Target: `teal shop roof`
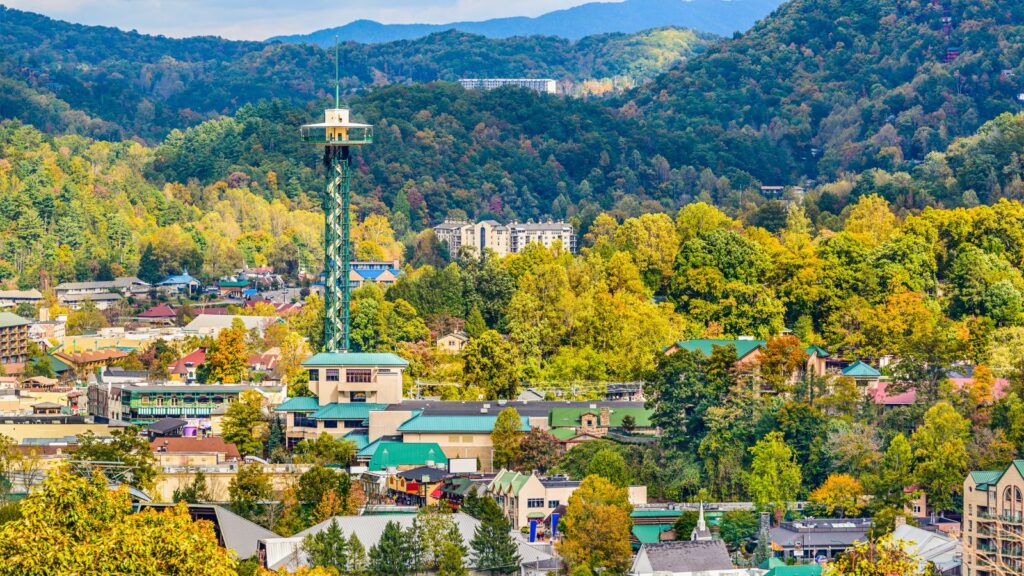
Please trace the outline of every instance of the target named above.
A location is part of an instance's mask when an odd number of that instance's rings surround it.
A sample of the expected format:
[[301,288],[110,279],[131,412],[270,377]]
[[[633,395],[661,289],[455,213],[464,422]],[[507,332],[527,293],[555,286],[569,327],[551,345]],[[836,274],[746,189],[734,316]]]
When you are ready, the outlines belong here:
[[352,442],[356,446],[356,450],[359,451],[363,449],[369,445],[368,434],[360,431],[353,431],[344,435],[343,438]]
[[314,355],[301,364],[306,367],[322,367],[373,366],[406,367],[408,362],[395,354],[387,353],[365,353],[343,352],[323,352]]
[[815,345],[806,347],[805,351],[809,356],[816,353],[818,357],[822,358],[826,358],[830,356],[830,354],[827,350]]
[[322,407],[318,410],[310,415],[311,419],[320,420],[365,420],[371,411],[377,411],[386,409],[388,405],[384,404],[370,403],[351,402],[347,403],[332,403]]
[[842,370],[842,375],[850,377],[877,378],[880,376],[880,372],[869,365],[861,361],[857,361]]
[[373,471],[385,469],[387,467],[414,466],[424,466],[429,461],[447,464],[447,458],[438,443],[407,443],[391,441],[375,442],[376,446],[368,465],[369,470]]
[[744,357],[753,351],[764,346],[767,342],[763,340],[731,339],[694,339],[690,340],[680,341],[675,344],[678,348],[693,352],[695,351],[699,352],[705,356],[710,357],[713,351],[714,347],[724,347],[730,345],[735,346],[738,359]]
[[275,408],[275,412],[312,412],[317,411],[320,407],[318,403],[318,399],[313,397],[291,397]]
[[[424,416],[420,415],[407,420],[398,428],[398,432],[409,433],[444,433],[455,432],[478,433],[488,433],[492,432],[498,416]],[[526,432],[530,430],[529,422],[527,417],[520,417],[521,424],[520,430]]]

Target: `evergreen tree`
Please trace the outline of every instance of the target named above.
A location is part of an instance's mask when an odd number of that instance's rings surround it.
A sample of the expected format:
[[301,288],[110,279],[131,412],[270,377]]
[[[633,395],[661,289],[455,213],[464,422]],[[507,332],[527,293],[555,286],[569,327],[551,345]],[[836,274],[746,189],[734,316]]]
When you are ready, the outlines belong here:
[[465,327],[465,332],[472,338],[480,337],[487,329],[487,325],[479,308],[474,304],[466,320]]
[[152,244],[146,244],[141,254],[137,276],[140,279],[151,284],[155,284],[163,279],[161,267],[161,264],[154,254],[154,250]]
[[308,535],[303,539],[302,546],[307,555],[311,566],[333,568],[342,572],[348,567],[348,543],[336,520],[332,520],[327,529]]
[[482,500],[480,517],[481,523],[477,526],[470,544],[476,569],[494,574],[512,574],[518,572],[520,564],[520,558],[517,546],[511,535],[511,528],[510,524],[493,500],[487,498]]
[[175,503],[183,501],[190,504],[209,501],[209,497],[205,474],[202,470],[198,470],[191,483],[183,487],[174,490],[172,500]]
[[441,554],[438,560],[438,576],[468,576],[468,571],[464,562],[465,550],[461,547],[453,542],[447,542],[443,547]]
[[417,555],[413,545],[414,541],[409,532],[403,531],[397,522],[389,521],[386,525],[380,540],[377,544],[371,547],[369,554],[368,573],[373,576],[407,576],[416,570],[415,561]]
[[360,576],[365,573],[368,567],[368,560],[365,548],[354,532],[349,537],[347,549],[348,557],[347,573],[353,576]]

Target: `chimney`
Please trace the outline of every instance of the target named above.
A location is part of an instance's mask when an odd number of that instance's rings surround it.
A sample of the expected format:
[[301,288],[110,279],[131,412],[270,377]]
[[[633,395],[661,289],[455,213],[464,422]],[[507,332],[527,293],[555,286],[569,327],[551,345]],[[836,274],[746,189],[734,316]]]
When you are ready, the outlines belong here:
[[600,425],[603,427],[608,427],[610,424],[610,412],[608,407],[602,407],[600,411]]
[[906,524],[906,517],[901,514],[895,516],[894,521],[894,529]]
[[44,322],[49,321],[50,315],[50,309],[44,306],[39,309],[38,313],[38,317],[39,321]]

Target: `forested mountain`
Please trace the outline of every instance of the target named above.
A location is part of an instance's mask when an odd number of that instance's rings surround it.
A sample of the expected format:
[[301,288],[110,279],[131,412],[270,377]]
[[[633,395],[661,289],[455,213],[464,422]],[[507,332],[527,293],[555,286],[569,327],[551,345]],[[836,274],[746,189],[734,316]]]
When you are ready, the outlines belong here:
[[957,137],[968,135],[1001,112],[1016,110],[1024,79],[1024,4],[1014,0],[792,0],[741,37],[724,43],[640,89],[629,105],[651,128],[671,134],[659,144],[668,161],[735,167],[767,182],[788,183],[803,175],[827,177],[870,167],[903,169],[924,160],[929,152],[945,148]]
[[[211,37],[176,39],[125,32],[111,28],[69,24],[26,12],[4,9],[0,40],[5,48],[0,63],[0,118],[18,118],[51,132],[72,132],[112,139],[139,137],[154,142],[171,130],[235,112],[242,104],[275,98],[307,103],[332,91],[333,51],[312,46],[230,41]],[[551,77],[571,84],[585,79],[625,77],[637,82],[653,77],[706,47],[713,37],[684,30],[662,29],[631,35],[614,34],[584,39],[575,43],[552,37],[493,39],[452,31],[434,34],[422,39],[369,46],[350,42],[341,46],[342,87],[348,94],[370,85],[451,80],[469,76]]]
[[547,35],[577,40],[586,36],[616,32],[631,33],[652,28],[671,26],[687,28],[722,35],[729,35],[746,30],[777,7],[782,0],[627,0],[615,2],[592,2],[566,9],[550,12],[537,17],[522,17],[500,18],[474,22],[456,22],[444,24],[384,24],[369,20],[358,20],[345,25],[321,30],[308,34],[280,36],[269,39],[292,43],[310,43],[325,46],[333,45],[337,36],[343,41],[373,43],[420,38],[436,32],[454,30],[496,38],[506,38],[516,36]]

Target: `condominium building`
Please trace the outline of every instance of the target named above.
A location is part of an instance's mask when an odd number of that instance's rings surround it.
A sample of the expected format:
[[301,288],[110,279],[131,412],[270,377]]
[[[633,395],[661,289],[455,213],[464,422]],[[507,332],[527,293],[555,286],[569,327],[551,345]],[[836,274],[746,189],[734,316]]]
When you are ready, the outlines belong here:
[[555,80],[551,79],[507,78],[468,78],[459,80],[460,85],[467,90],[489,90],[509,86],[520,87],[540,93],[553,94],[557,94],[557,84]]
[[0,312],[0,364],[16,364],[23,363],[26,359],[28,354],[30,321],[15,314],[7,312]]
[[1010,576],[1024,573],[1024,460],[1015,460],[1004,470],[970,472],[964,482],[963,499],[963,527],[962,540],[964,549],[963,564],[965,576]]
[[454,259],[460,255],[464,247],[476,254],[482,254],[489,250],[499,257],[522,251],[530,242],[538,242],[549,248],[558,240],[565,249],[574,253],[576,249],[576,242],[573,225],[563,222],[520,223],[516,222],[503,225],[491,219],[475,223],[457,220],[447,220],[433,229],[439,241],[447,243],[450,257]]

